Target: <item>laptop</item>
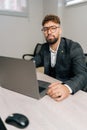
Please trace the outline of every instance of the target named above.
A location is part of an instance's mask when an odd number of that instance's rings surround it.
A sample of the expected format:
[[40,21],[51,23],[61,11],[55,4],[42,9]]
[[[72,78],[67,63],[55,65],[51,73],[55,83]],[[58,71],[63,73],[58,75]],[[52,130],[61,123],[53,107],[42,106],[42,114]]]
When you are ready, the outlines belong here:
[[0,56],[0,86],[2,86],[4,88],[20,93],[24,95],[29,96],[33,98],[39,99],[45,95],[47,90],[47,88],[50,84],[51,83],[43,81],[37,80],[36,70],[35,63],[35,62],[31,60],[25,60],[17,58],[8,57],[2,56]]

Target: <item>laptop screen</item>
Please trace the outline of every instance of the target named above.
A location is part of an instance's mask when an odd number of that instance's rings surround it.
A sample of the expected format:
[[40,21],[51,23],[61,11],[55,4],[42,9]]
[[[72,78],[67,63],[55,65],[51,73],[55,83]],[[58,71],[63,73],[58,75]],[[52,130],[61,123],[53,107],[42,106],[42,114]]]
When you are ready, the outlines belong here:
[[[29,60],[29,61],[21,59],[16,58],[6,57],[0,56],[0,85],[4,88],[20,93],[25,95],[28,96],[39,99],[40,98],[39,87],[37,80],[36,70],[35,63],[33,61]],[[41,90],[40,88],[40,91],[45,90],[45,83],[44,86]],[[40,84],[42,83],[39,80]],[[44,93],[43,96],[45,95]]]

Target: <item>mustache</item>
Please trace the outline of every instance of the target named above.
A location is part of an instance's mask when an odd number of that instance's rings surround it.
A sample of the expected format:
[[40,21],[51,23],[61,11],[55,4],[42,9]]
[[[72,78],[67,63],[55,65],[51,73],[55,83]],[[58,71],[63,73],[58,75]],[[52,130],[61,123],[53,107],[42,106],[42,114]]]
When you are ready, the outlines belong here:
[[54,38],[56,37],[50,34],[46,37],[49,38],[50,37],[54,37]]

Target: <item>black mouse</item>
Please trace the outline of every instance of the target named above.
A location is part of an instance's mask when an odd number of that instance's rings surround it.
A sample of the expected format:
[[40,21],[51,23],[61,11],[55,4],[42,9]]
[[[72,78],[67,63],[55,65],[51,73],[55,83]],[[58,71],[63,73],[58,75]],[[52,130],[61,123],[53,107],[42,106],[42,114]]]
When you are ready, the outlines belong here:
[[17,113],[13,113],[13,114],[8,116],[5,121],[6,123],[10,124],[19,128],[24,128],[28,126],[29,122],[28,118],[24,115],[22,114]]

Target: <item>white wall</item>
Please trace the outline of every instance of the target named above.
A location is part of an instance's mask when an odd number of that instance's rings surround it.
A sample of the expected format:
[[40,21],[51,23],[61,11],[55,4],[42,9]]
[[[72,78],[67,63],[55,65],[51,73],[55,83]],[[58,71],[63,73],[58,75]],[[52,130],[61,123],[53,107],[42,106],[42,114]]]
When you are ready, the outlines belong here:
[[57,13],[58,7],[58,0],[43,0],[43,14],[44,16],[48,14],[56,14],[57,16],[58,11]]
[[80,43],[85,53],[87,53],[87,14],[86,16],[87,8],[87,3],[83,3],[85,4],[81,4],[73,6],[68,7],[64,7],[64,4],[62,7],[62,18],[63,30],[63,34],[64,36]]
[[22,54],[32,52],[34,47],[37,42],[41,42],[43,38],[42,39],[41,26],[41,21],[43,17],[43,0],[29,0],[29,16],[27,18],[19,17],[6,16],[0,15],[0,55],[10,56],[15,57],[20,57],[21,59],[22,55]]

